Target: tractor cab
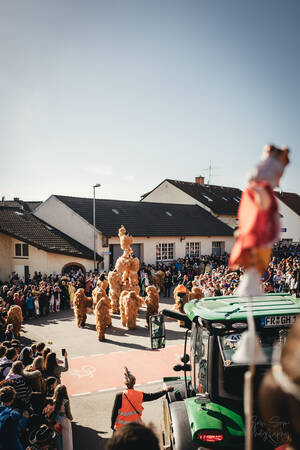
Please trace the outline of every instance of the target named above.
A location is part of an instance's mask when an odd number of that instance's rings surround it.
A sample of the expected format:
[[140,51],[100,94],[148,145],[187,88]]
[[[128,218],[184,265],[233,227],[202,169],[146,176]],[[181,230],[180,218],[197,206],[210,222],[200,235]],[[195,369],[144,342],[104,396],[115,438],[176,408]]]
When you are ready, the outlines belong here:
[[[187,329],[182,366],[175,366],[175,370],[183,370],[183,376],[164,380],[167,385],[171,384],[175,386],[175,392],[169,394],[165,408],[165,421],[169,427],[169,434],[170,448],[181,450],[197,448],[212,448],[227,449],[243,448],[244,434],[243,399],[244,375],[249,365],[234,362],[234,357],[243,333],[247,330],[247,312],[250,307],[255,321],[256,331],[265,355],[265,363],[256,365],[254,384],[254,394],[255,416],[259,418],[256,399],[258,388],[263,376],[280,353],[280,349],[285,341],[289,327],[295,322],[300,310],[300,301],[288,294],[271,294],[252,299],[252,307],[249,300],[232,296],[211,298],[189,301],[184,307],[185,315],[184,322]],[[271,448],[266,441],[262,422],[257,418],[258,423],[254,425],[260,430],[257,434],[254,448]],[[166,310],[162,313],[174,318],[174,311],[171,315]],[[260,439],[262,435],[264,439],[263,446]]]

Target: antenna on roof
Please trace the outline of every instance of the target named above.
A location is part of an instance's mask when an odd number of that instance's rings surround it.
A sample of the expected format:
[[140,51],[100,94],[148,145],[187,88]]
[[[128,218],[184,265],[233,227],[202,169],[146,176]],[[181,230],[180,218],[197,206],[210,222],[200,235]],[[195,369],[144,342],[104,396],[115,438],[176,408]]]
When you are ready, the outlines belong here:
[[201,169],[201,171],[208,171],[208,180],[207,185],[210,185],[211,184],[212,174],[212,170],[216,168],[214,167],[212,167],[211,162],[210,160],[209,165],[209,167],[205,169]]

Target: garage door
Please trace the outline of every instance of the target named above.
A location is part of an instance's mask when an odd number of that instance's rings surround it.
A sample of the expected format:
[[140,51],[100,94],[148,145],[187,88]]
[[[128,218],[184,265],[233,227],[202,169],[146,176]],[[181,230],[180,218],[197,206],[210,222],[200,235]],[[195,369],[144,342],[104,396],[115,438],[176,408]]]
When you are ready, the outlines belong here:
[[[116,266],[115,265],[116,261],[120,255],[121,256],[123,254],[123,250],[121,248],[119,244],[111,244],[110,247],[110,253],[111,251],[110,260],[110,265]],[[131,247],[133,251],[133,255],[136,257],[138,257],[142,262],[141,248],[142,244],[132,244]]]

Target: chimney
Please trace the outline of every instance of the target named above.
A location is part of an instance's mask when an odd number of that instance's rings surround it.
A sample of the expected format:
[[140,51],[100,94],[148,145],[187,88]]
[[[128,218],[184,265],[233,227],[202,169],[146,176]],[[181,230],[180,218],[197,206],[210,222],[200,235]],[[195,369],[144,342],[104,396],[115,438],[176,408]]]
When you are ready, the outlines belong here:
[[19,197],[15,197],[12,199],[16,202],[19,202]]
[[198,176],[200,177],[195,177],[195,183],[200,185],[203,186],[204,184],[204,180],[206,179],[202,176]]

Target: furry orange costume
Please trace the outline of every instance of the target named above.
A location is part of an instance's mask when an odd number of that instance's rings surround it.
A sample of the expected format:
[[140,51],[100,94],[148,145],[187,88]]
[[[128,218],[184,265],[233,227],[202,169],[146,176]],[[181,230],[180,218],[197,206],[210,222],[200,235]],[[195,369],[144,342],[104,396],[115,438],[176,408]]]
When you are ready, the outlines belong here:
[[115,270],[108,272],[108,280],[110,289],[109,292],[109,297],[111,301],[112,311],[113,314],[119,314],[120,312],[119,299],[122,289],[122,277],[121,273],[120,273]]
[[189,300],[195,299],[199,300],[204,297],[202,289],[198,287],[194,286],[193,286],[191,291],[190,293]]
[[21,326],[23,322],[23,318],[21,306],[15,305],[10,307],[7,316],[7,325],[11,323],[12,325],[13,323],[13,332],[16,339],[20,339],[20,336]]
[[121,293],[120,300],[121,318],[123,327],[124,325],[129,330],[136,328],[136,322],[139,309],[143,303],[143,299],[139,296],[133,291],[124,291]]
[[106,292],[107,286],[108,288],[108,283],[107,279],[102,280],[104,281],[100,281],[100,279],[97,283],[97,286],[93,289],[92,294],[93,305],[93,309],[95,309],[95,307],[98,302],[102,296],[106,296],[108,299]]
[[131,245],[133,242],[133,237],[127,233],[125,227],[122,225],[119,230],[118,234],[120,241],[120,245],[123,251],[123,255],[119,257],[116,262],[115,268],[118,272],[122,273],[122,281],[125,282],[129,277],[130,271],[135,271],[136,273],[139,269],[139,259],[132,256],[132,252]]
[[[174,309],[179,312],[184,313],[183,307],[185,303],[189,301],[190,291],[182,284],[175,287],[173,294],[175,302]],[[178,321],[181,326],[184,325],[182,321]]]
[[84,328],[86,321],[88,308],[92,306],[92,300],[91,298],[86,296],[83,288],[78,288],[74,295],[74,310],[77,322],[77,326],[80,328]]
[[105,332],[106,328],[112,324],[111,318],[110,315],[110,309],[111,305],[108,297],[105,292],[105,291],[102,290],[103,295],[102,296],[99,290],[98,297],[98,301],[96,304],[94,312],[95,312],[96,320],[96,328],[98,336],[98,341],[103,341],[105,338]]
[[158,314],[159,304],[159,299],[160,299],[158,291],[156,287],[154,286],[148,286],[146,289],[147,296],[145,297],[144,302],[145,303],[147,308],[146,317],[146,322],[149,327],[149,316]]

